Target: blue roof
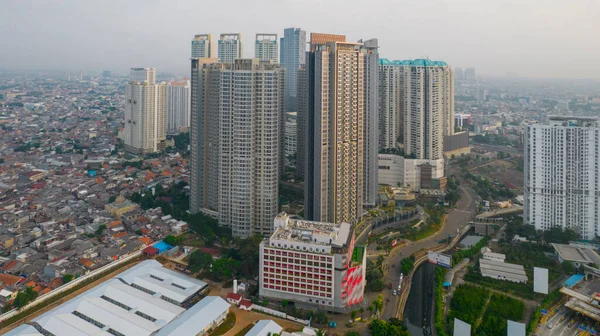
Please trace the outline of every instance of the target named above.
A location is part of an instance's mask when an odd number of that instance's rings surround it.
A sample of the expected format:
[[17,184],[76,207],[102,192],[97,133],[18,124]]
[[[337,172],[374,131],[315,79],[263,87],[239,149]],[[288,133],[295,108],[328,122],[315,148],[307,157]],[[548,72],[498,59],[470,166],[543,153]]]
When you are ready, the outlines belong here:
[[152,245],[155,248],[159,250],[159,254],[160,254],[172,248],[173,246],[170,245],[161,240],[161,241],[158,242]]
[[449,65],[444,61],[432,61],[428,59],[403,60],[395,60],[391,61],[386,58],[379,58],[379,65],[404,66],[419,66],[424,67],[422,66],[442,67]]
[[584,278],[584,275],[582,274],[576,274],[574,275],[573,275],[564,282],[565,285],[569,287],[571,287],[575,285],[579,282]]

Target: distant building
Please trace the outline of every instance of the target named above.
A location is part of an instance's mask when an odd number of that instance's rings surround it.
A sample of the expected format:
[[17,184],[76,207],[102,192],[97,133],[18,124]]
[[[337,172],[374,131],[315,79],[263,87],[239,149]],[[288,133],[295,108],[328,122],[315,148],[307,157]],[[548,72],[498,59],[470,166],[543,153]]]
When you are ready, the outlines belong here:
[[464,72],[462,68],[455,68],[455,81],[460,81],[464,80]]
[[109,70],[104,70],[102,73],[102,77],[104,78],[108,78],[112,77],[112,72]]
[[194,36],[191,42],[191,58],[212,58],[216,57],[216,49],[213,42],[212,34],[198,34]]
[[188,130],[190,123],[190,81],[186,79],[182,81],[172,81],[167,84],[167,134],[178,134],[184,130]]
[[458,127],[465,128],[463,127],[468,127],[471,123],[471,115],[469,114],[455,114],[454,119],[455,117],[455,126]]
[[286,71],[285,96],[285,111],[287,112],[298,111],[296,102],[297,96],[297,79],[298,69],[305,64],[306,38],[306,32],[298,28],[286,28],[284,31],[284,35],[281,39],[280,54],[280,62],[285,70]]
[[278,43],[277,34],[256,34],[255,47],[255,57],[263,61],[269,61],[273,63],[279,63],[279,50]]
[[237,59],[243,58],[243,48],[242,41],[240,33],[227,33],[225,34],[221,34],[218,43],[218,58],[220,62],[225,63],[233,63]]
[[475,68],[467,68],[464,72],[464,79],[468,81],[473,81],[476,79]]
[[537,230],[548,230],[553,227],[575,230],[583,239],[591,240],[599,235],[600,223],[600,206],[600,130],[597,117],[549,116],[547,124],[528,124],[525,129],[524,152],[524,223],[534,225]]
[[286,157],[291,156],[295,156],[297,149],[297,112],[286,112],[285,135],[285,153]]
[[125,86],[125,119],[124,136],[125,150],[135,154],[143,154],[156,152],[164,149],[166,144],[167,87],[165,83],[156,84],[155,80],[156,76],[156,72],[154,68],[132,68],[129,82]]
[[350,224],[346,223],[339,224],[307,221],[291,218],[285,213],[281,213],[274,220],[275,231],[268,240],[263,241],[260,246],[260,277],[259,296],[270,299],[292,301],[316,306],[319,310],[330,311],[348,312],[363,300],[366,266],[366,252],[364,248],[354,246],[354,233]]

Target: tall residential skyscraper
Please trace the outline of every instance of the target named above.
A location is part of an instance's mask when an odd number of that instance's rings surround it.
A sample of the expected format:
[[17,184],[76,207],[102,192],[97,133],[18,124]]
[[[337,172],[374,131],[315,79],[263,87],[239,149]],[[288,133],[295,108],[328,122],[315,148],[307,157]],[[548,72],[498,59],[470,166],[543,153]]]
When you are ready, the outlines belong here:
[[398,61],[390,62],[401,67],[401,102],[403,125],[403,133],[404,149],[407,154],[412,154],[418,159],[427,159],[434,160],[443,158],[443,147],[444,135],[453,135],[454,115],[454,84],[453,69],[442,61],[433,61],[426,59],[418,59],[413,61]]
[[212,34],[196,34],[191,42],[191,58],[214,58],[216,51],[213,42]]
[[159,84],[155,84],[156,72],[154,68],[131,68],[130,80],[125,87],[125,119],[124,136],[125,150],[135,154],[142,154],[156,152],[164,149],[166,140],[166,84],[163,83]]
[[[308,92],[309,88],[308,83],[308,78],[309,72],[304,64],[300,64],[297,72],[295,84],[297,89],[289,94],[297,95],[297,98],[291,97],[298,112],[298,116],[297,121],[298,125],[297,148],[297,168],[296,173],[298,179],[305,179],[305,172],[307,161],[307,145],[306,141],[307,137],[312,137],[312,131],[308,131],[307,116],[309,105],[309,97]],[[310,49],[312,53],[317,46],[323,45],[329,42],[345,42],[345,35],[315,33],[311,33]],[[303,57],[305,63],[309,54],[305,53]],[[289,53],[286,51],[286,59]],[[287,76],[288,82],[290,78]],[[309,136],[307,132],[311,132]],[[285,101],[287,105],[288,100]]]
[[[397,148],[398,138],[402,136],[402,131],[401,82],[401,67],[386,59],[379,59],[379,147],[382,148]],[[400,61],[393,61],[397,63]]]
[[284,36],[281,40],[281,47],[280,60],[286,72],[286,112],[297,112],[297,74],[300,67],[305,64],[306,40],[306,32],[298,28],[286,28],[284,31]]
[[279,48],[277,44],[277,34],[256,34],[255,47],[255,57],[263,61],[270,61],[274,63],[279,63],[279,59],[278,55],[279,51]]
[[[191,211],[203,211],[218,217],[220,225],[230,226],[235,237],[248,237],[254,234],[271,234],[273,227],[272,221],[278,212],[278,190],[280,155],[283,133],[282,124],[284,109],[284,70],[277,64],[261,62],[257,59],[239,59],[232,63],[217,63],[200,59],[192,59],[192,168],[196,177],[192,178],[192,196],[190,200]],[[215,195],[217,205],[214,211]]]
[[190,81],[186,79],[182,81],[174,81],[167,83],[167,134],[177,134],[184,130],[188,129],[190,124]]
[[379,64],[378,43],[378,39],[370,39],[363,42],[363,46],[361,49],[364,55],[364,84],[365,88],[364,119],[364,133],[363,138],[365,143],[364,148],[364,192],[363,201],[365,206],[375,206],[378,188],[378,151],[379,125],[378,121],[379,99],[378,62]]
[[243,57],[243,48],[241,34],[239,33],[224,33],[226,34],[221,34],[218,43],[218,58],[221,63],[233,63],[235,60]]
[[526,126],[524,145],[524,223],[534,225],[537,230],[547,230],[553,227],[570,228],[579,233],[582,239],[591,240],[599,235],[600,223],[599,211],[600,207],[600,130],[597,117],[549,116],[549,124],[531,124]]
[[306,136],[304,140],[306,160],[305,177],[305,217],[310,220],[324,221],[336,223],[344,222],[353,223],[362,215],[364,189],[364,164],[365,90],[365,54],[361,49],[363,43],[330,42],[322,45],[313,44],[313,50],[307,54],[306,75],[306,90],[302,95],[307,101],[301,104],[305,109],[297,112],[305,117]]
[[219,189],[218,178],[219,167],[218,163],[219,147],[219,137],[220,85],[221,69],[216,58],[198,58],[191,61],[191,114],[190,135],[191,139],[190,182],[190,213],[202,212],[216,218],[218,214],[218,193]]
[[464,72],[462,68],[455,68],[455,78],[457,81],[461,81],[464,80]]

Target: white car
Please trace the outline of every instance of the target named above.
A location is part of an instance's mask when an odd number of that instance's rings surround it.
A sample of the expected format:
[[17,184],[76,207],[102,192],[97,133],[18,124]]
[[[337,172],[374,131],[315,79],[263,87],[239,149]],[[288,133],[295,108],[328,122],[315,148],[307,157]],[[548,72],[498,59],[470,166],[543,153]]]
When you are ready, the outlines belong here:
[[397,295],[397,291],[395,290],[393,290],[393,295],[396,296]]
[[548,323],[547,326],[548,329],[552,329],[553,327],[554,326],[550,323]]

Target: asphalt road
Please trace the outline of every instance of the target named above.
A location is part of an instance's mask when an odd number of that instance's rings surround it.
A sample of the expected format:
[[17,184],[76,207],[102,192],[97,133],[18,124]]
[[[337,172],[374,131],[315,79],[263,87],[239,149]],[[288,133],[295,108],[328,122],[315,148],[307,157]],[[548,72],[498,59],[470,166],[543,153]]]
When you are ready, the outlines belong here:
[[[439,240],[446,238],[450,235],[455,236],[458,229],[463,228],[471,219],[476,209],[475,201],[476,197],[474,192],[470,187],[461,185],[460,187],[461,193],[461,197],[456,207],[449,212],[443,229],[433,235],[418,241],[410,243],[403,247],[392,250],[390,254],[383,263],[389,268],[384,281],[386,284],[391,282],[393,289],[397,287],[400,273],[400,261],[404,258],[422,249],[427,249],[431,246],[436,245]],[[393,291],[386,288],[384,291],[384,308],[382,314],[382,318],[386,319],[396,316],[396,311],[398,304],[399,296],[394,296]],[[389,297],[390,301],[386,302]]]

